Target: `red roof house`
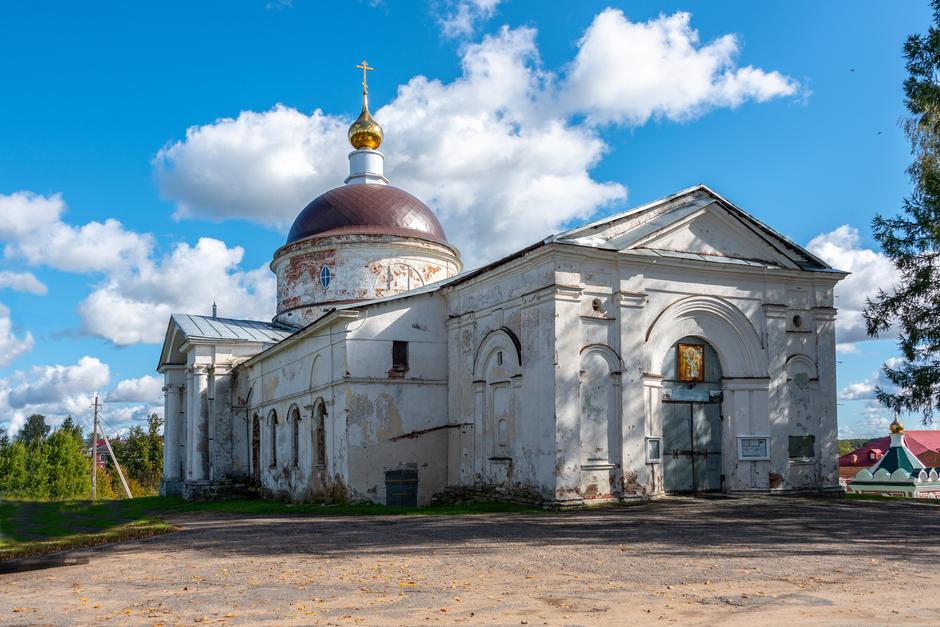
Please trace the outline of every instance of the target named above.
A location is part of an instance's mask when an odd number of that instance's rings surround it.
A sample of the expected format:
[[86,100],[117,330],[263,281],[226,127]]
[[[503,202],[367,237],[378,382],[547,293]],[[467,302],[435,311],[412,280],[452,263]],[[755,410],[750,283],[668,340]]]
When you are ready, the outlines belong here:
[[[890,435],[870,441],[856,450],[839,457],[838,463],[841,477],[850,481],[860,469],[870,467],[882,458],[891,445]],[[927,468],[940,467],[940,430],[913,430],[904,432],[906,446]]]

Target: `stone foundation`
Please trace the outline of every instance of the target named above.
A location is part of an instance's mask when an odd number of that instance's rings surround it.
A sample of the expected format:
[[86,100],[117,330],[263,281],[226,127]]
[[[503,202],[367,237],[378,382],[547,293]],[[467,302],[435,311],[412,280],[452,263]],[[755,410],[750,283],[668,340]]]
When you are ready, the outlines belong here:
[[208,501],[242,497],[255,498],[259,496],[256,487],[245,482],[227,481],[184,481],[182,485],[181,493],[184,499],[190,501]]
[[182,482],[179,480],[169,480],[165,479],[161,481],[160,492],[160,496],[168,497],[171,496],[180,496],[182,493]]

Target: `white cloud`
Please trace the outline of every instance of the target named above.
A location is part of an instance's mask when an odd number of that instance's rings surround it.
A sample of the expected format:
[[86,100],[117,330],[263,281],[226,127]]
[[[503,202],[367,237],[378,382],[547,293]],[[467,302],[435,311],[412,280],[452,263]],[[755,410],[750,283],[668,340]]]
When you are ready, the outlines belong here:
[[[461,75],[449,84],[418,75],[399,87],[396,97],[374,114],[385,129],[386,174],[394,184],[417,195],[436,211],[453,243],[461,248],[467,268],[500,256],[561,229],[568,221],[588,219],[600,209],[627,198],[625,186],[596,180],[591,172],[608,150],[595,125],[609,121],[640,125],[653,115],[685,120],[717,106],[736,106],[747,100],[759,101],[796,92],[796,82],[775,72],[736,67],[732,61],[740,46],[732,36],[701,47],[685,13],[633,25],[618,10],[601,13],[582,38],[580,51],[561,79],[541,68],[534,28],[504,28],[478,43],[461,46]],[[242,112],[238,117],[188,129],[185,139],[161,148],[153,161],[161,194],[176,201],[177,216],[216,219],[240,217],[283,228],[317,195],[342,183],[347,171],[345,130],[351,118],[331,116],[318,110],[308,115],[280,105],[266,112]],[[642,35],[642,44],[627,51],[636,56],[601,74],[597,68],[600,56],[618,53],[617,33]],[[647,66],[669,75],[658,82],[636,73]],[[468,11],[493,12],[497,5],[492,1],[466,5]]]
[[38,279],[34,274],[27,272],[0,271],[0,289],[11,289],[15,291],[26,292],[44,296],[48,291],[47,286]]
[[153,247],[152,236],[126,230],[118,220],[108,219],[104,223],[92,222],[79,227],[57,222],[43,231],[23,239],[12,247],[16,255],[24,258],[32,265],[44,265],[61,270],[77,273],[112,270],[146,257]]
[[[448,84],[418,76],[400,88],[396,99],[375,113],[386,129],[387,174],[394,184],[416,194],[436,210],[452,240],[462,251],[468,266],[502,255],[555,231],[572,218],[588,218],[597,208],[626,197],[622,185],[594,181],[589,173],[607,148],[591,129],[547,115],[548,81],[535,67],[538,58],[533,29],[502,29],[498,35],[465,48],[462,77]],[[341,183],[346,173],[346,120],[326,117],[318,111],[309,116],[280,106],[266,113],[243,113],[239,118],[188,130],[186,139],[160,151],[155,160],[160,188],[165,195],[176,198],[180,215],[218,217],[238,215],[269,224],[283,225],[292,220],[306,203],[320,193]]]
[[737,36],[726,35],[706,44],[700,44],[698,31],[690,26],[690,13],[679,12],[669,16],[662,15],[647,22],[631,22],[619,9],[607,9],[596,16],[580,41],[578,53],[570,68],[562,99],[569,110],[588,115],[593,122],[613,122],[634,125],[645,124],[651,117],[677,121],[689,120],[717,107],[736,107],[749,100],[761,102],[798,93],[798,83],[776,71],[767,72],[750,66],[737,67],[735,61],[741,47]]
[[[835,287],[836,306],[838,310],[836,331],[837,339],[843,353],[852,352],[850,346],[856,342],[869,339],[863,315],[867,298],[875,296],[879,288],[888,291],[895,285],[899,277],[896,269],[888,257],[877,251],[860,247],[859,230],[846,224],[828,233],[821,234],[810,241],[807,248],[835,268],[853,273]],[[895,337],[896,333],[892,329],[879,337],[886,338]]]
[[452,242],[460,248],[468,267],[503,255],[561,229],[568,220],[589,218],[598,208],[627,197],[625,188],[619,184],[597,182],[589,173],[606,151],[606,146],[589,127],[575,125],[547,114],[550,83],[537,69],[538,57],[534,29],[501,30],[499,34],[467,47],[462,60],[463,76],[448,85],[417,76],[399,89],[396,99],[375,114],[387,127],[388,174],[393,183],[416,194],[437,211]]
[[[879,369],[879,371],[868,378],[861,382],[849,384],[839,392],[839,398],[842,400],[875,400],[875,388],[879,387],[892,394],[897,388],[888,380],[883,371]],[[897,357],[892,357],[885,361],[884,365],[893,369],[898,367],[903,361]]]
[[223,241],[202,237],[194,247],[182,242],[160,259],[147,259],[123,272],[114,273],[78,305],[85,331],[121,345],[162,342],[169,316],[173,313],[210,313],[212,301],[218,302],[219,316],[263,320],[273,317],[276,299],[274,277],[266,265],[249,272],[239,268],[244,251],[241,247],[228,248]]
[[9,241],[37,232],[57,222],[66,207],[59,194],[46,197],[26,191],[21,191],[8,195],[0,194],[0,240]]
[[870,378],[861,382],[849,384],[840,391],[839,396],[840,400],[852,400],[873,399],[877,382],[877,378]]
[[85,398],[97,389],[107,385],[109,378],[109,366],[97,358],[86,356],[81,358],[77,364],[69,366],[58,365],[38,366],[34,367],[27,373],[17,373],[18,382],[8,391],[7,402],[11,408],[18,409],[35,405],[55,403],[67,403],[69,398],[80,397]]
[[243,112],[236,118],[219,119],[212,124],[188,128],[185,140],[171,144],[159,150],[153,161],[160,190],[163,195],[177,200],[176,217],[199,217],[217,220],[232,218],[247,218],[282,227],[288,225],[308,202],[346,177],[346,155],[350,149],[345,136],[349,120],[326,115],[318,110],[308,116],[291,108],[280,105],[264,113]]
[[875,412],[869,411],[861,416],[858,421],[853,424],[848,424],[840,425],[839,430],[839,438],[877,438],[885,436],[889,433],[889,426],[893,419],[881,412]]
[[501,0],[451,0],[444,2],[443,9],[438,19],[443,35],[449,38],[470,37],[474,32],[478,24],[493,17]]
[[[7,255],[20,257],[32,265],[44,265],[73,273],[102,272],[105,277],[79,305],[84,331],[122,345],[144,342],[159,343],[163,337],[169,315],[176,312],[208,312],[214,299],[225,316],[270,320],[275,304],[274,276],[266,266],[247,271],[239,267],[244,251],[239,247],[228,248],[223,241],[201,238],[194,247],[182,242],[162,256],[155,256],[153,236],[126,230],[118,221],[91,222],[82,226],[71,225],[59,219],[66,206],[60,195],[45,197],[27,192],[19,192],[8,196],[0,195],[0,209],[9,208],[9,214],[0,213],[0,236],[8,238]],[[32,347],[34,339],[28,333],[21,338],[13,334],[8,310],[2,308],[0,316],[0,367]],[[46,287],[30,273],[0,272],[0,287],[11,287],[44,293]],[[29,221],[32,214],[44,217]]]
[[32,334],[28,331],[23,335],[18,335],[14,333],[12,321],[10,317],[10,310],[5,306],[0,303],[0,367],[5,366],[12,362],[20,356],[30,351],[34,345],[34,340]]
[[44,196],[22,191],[7,195],[0,194],[0,239],[7,242],[5,256],[25,259],[30,265],[42,265],[71,272],[107,271],[136,261],[147,256],[153,247],[153,237],[126,230],[117,220],[109,219],[103,223],[91,222],[82,226],[69,225],[60,219],[66,207],[61,195]]
[[[50,426],[57,426],[68,414],[85,427],[86,433],[91,431],[93,409],[92,404],[96,394],[110,383],[110,367],[96,357],[84,356],[77,363],[69,365],[38,365],[24,371],[17,371],[0,380],[0,426],[4,423],[9,434],[16,434],[30,414],[45,415]],[[124,431],[134,422],[145,421],[151,413],[163,414],[163,407],[158,398],[159,377],[144,376],[137,379],[129,379],[119,382],[100,407],[101,427],[110,437]],[[153,380],[157,381],[156,391]]]
[[145,375],[141,377],[122,380],[107,394],[106,401],[111,402],[155,403],[161,403],[163,398],[163,380],[161,376]]

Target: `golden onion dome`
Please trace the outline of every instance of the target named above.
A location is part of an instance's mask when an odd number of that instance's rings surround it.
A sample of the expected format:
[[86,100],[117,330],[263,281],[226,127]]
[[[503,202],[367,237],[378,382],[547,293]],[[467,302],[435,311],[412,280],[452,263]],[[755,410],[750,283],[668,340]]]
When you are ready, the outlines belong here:
[[904,425],[900,422],[898,418],[895,418],[893,422],[891,423],[890,428],[890,433],[894,434],[904,433]]
[[378,149],[383,140],[383,131],[381,127],[372,117],[368,109],[367,93],[364,93],[362,110],[359,116],[350,127],[348,131],[348,138],[353,147],[358,150],[363,148],[373,150]]

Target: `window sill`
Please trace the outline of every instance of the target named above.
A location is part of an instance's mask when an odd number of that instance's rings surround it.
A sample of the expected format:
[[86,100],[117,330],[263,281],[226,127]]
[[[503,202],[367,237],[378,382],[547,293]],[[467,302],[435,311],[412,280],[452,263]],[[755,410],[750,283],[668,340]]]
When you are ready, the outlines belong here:
[[790,465],[806,465],[815,464],[817,460],[814,458],[791,458],[788,460]]

